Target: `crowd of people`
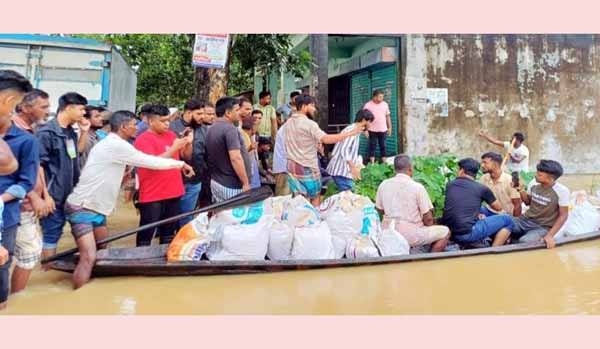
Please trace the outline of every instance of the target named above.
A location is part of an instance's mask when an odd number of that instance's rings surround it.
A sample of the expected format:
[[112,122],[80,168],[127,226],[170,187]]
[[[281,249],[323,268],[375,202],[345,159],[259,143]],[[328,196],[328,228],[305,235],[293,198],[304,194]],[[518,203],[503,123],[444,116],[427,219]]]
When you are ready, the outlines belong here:
[[[32,270],[40,259],[54,255],[67,221],[81,255],[72,279],[75,289],[87,283],[96,259],[97,242],[110,235],[105,224],[108,216],[115,211],[120,192],[138,208],[140,227],[209,205],[225,201],[241,193],[268,183],[275,186],[275,195],[303,195],[315,206],[320,205],[323,176],[330,176],[340,190],[353,190],[353,181],[360,178],[359,138],[362,133],[369,138],[369,161],[375,161],[376,146],[383,161],[386,157],[385,140],[392,131],[389,108],[381,90],[374,91],[372,99],[355,116],[354,122],[337,134],[326,134],[315,121],[316,101],[309,95],[293,92],[288,103],[274,109],[269,91],[261,91],[257,105],[245,98],[223,97],[214,104],[190,98],[181,112],[173,113],[164,105],[150,103],[142,105],[137,115],[127,110],[109,111],[102,107],[90,105],[85,97],[73,91],[59,97],[56,115],[48,120],[50,104],[48,93],[34,88],[28,80],[14,71],[0,69],[0,184],[2,219],[0,233],[0,309],[6,306],[8,294],[25,289]],[[431,251],[444,251],[449,240],[467,244],[491,238],[494,246],[506,243],[510,238],[522,241],[544,240],[551,248],[554,235],[566,220],[569,190],[555,181],[562,175],[562,167],[556,161],[542,160],[537,168],[536,181],[526,189],[520,184],[515,186],[511,176],[503,172],[501,155],[491,152],[482,156],[483,178],[475,180],[481,164],[473,159],[460,160],[458,178],[448,184],[444,214],[436,225],[432,204],[423,186],[412,179],[411,159],[405,155],[396,156],[393,162],[398,175],[382,183],[377,194],[376,206],[383,216],[383,227],[394,222],[395,228],[413,246],[431,245]],[[192,219],[191,215],[179,221],[140,231],[136,238],[136,246],[150,245],[155,237],[164,245],[173,239],[177,230]],[[482,132],[480,136],[510,151],[510,169],[522,169],[529,162],[523,134],[515,134],[512,142],[501,142]],[[325,144],[335,144],[328,165],[322,164]],[[531,206],[525,214],[521,214],[521,203]],[[9,271],[14,258],[15,267],[9,279]]]

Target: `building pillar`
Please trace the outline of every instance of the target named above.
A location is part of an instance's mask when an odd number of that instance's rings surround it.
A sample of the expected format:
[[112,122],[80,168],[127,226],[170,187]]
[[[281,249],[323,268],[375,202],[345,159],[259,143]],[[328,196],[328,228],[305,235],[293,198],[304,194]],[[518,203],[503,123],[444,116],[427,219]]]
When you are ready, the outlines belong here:
[[327,130],[328,124],[328,50],[328,34],[309,34],[310,52],[313,59],[314,66],[311,69],[310,94],[316,98],[318,111],[317,110],[316,121],[323,130]]

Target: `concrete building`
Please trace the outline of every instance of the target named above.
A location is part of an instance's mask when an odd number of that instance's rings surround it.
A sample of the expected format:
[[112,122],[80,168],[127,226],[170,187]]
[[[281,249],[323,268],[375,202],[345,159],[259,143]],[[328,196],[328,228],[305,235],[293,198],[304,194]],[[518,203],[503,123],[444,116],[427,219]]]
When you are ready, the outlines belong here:
[[[449,152],[462,156],[478,157],[482,152],[495,149],[476,135],[481,128],[507,141],[516,130],[525,133],[531,153],[531,165],[543,158],[556,159],[563,164],[567,173],[597,173],[600,168],[600,160],[594,152],[600,141],[600,35],[475,35],[423,35],[411,34],[394,36],[344,35],[329,35],[328,84],[329,106],[328,121],[331,132],[350,122],[352,115],[370,99],[372,89],[383,88],[392,111],[394,133],[387,145],[396,153],[403,152],[413,155],[425,155]],[[309,72],[301,79],[284,73],[271,75],[267,80],[277,105],[286,102],[290,91],[297,89],[307,90],[312,78]],[[294,35],[294,50],[308,49],[308,35]],[[256,94],[262,90],[262,77],[257,77],[255,83]]]

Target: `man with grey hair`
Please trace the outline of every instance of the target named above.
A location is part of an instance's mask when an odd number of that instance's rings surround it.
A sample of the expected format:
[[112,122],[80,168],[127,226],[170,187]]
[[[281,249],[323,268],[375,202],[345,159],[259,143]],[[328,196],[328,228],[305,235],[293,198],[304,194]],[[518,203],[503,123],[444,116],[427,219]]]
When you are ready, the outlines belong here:
[[80,259],[73,275],[74,287],[78,288],[82,286],[89,280],[96,255],[96,241],[107,236],[106,217],[114,211],[116,204],[122,179],[127,165],[157,170],[181,169],[187,178],[195,174],[192,168],[184,162],[164,157],[148,155],[134,148],[128,141],[135,137],[137,130],[135,116],[131,111],[118,111],[113,113],[110,120],[111,132],[103,141],[98,143],[91,151],[78,183],[67,199],[65,206],[65,212],[80,252]]
[[376,207],[379,212],[384,215],[383,228],[388,228],[393,221],[396,231],[405,237],[411,247],[427,245],[432,244],[431,252],[441,252],[446,248],[450,235],[449,229],[444,226],[434,225],[433,206],[428,194],[423,185],[412,179],[413,171],[411,159],[406,155],[397,155],[394,160],[394,165],[397,175],[382,182],[378,189],[376,199]]

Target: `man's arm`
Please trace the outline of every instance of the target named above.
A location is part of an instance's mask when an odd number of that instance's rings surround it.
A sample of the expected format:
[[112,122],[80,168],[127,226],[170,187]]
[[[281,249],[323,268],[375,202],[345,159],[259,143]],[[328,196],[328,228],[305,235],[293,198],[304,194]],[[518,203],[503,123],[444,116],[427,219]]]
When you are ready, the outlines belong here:
[[167,158],[171,158],[178,152],[179,152],[192,142],[192,140],[191,136],[189,136],[182,138],[178,138],[175,140],[170,148],[162,154],[161,153],[160,157]]
[[489,142],[495,145],[499,146],[504,147],[504,142],[501,141],[496,139],[484,131],[480,131],[479,133],[480,137],[484,138],[485,139]]
[[277,118],[275,117],[274,116],[271,120],[271,125],[272,123],[271,129],[272,143],[276,142],[275,141],[278,127]]
[[515,217],[517,217],[521,216],[522,212],[522,202],[520,198],[516,198],[518,199],[511,199],[511,201],[513,205],[514,208],[513,209],[512,215]]
[[87,119],[83,118],[82,121],[78,124],[80,131],[77,148],[79,153],[83,153],[85,150],[89,136],[90,126],[91,128],[91,122]]
[[562,227],[566,221],[568,217],[568,206],[559,206],[559,215],[555,223],[545,236],[543,237],[543,241],[547,244],[547,248],[551,248],[555,247],[554,237]]
[[0,175],[8,175],[14,173],[18,168],[18,163],[13,154],[10,148],[6,142],[2,139],[0,139]]
[[352,136],[353,136],[362,132],[362,130],[358,128],[355,129],[349,132],[345,132],[337,134],[325,134],[322,138],[321,136],[320,142],[324,144],[334,144]]
[[425,226],[431,226],[435,223],[433,215],[433,210],[430,210],[422,216],[422,221]]
[[388,132],[387,130],[388,136],[391,136],[393,131],[392,127],[391,116],[391,115],[392,114],[388,113],[386,115],[386,121]]
[[529,206],[531,203],[531,197],[526,191],[521,188],[519,192],[521,200],[525,205]]
[[230,159],[231,164],[235,172],[242,184],[243,191],[249,190],[249,181],[247,176],[243,159],[241,153],[240,149],[233,149],[228,151]]
[[496,212],[498,213],[503,212],[502,206],[498,200],[497,200],[488,205]]
[[183,168],[184,162],[173,159],[170,157],[156,156],[147,154],[135,148],[128,143],[124,142],[117,147],[113,153],[113,161],[123,164],[131,166],[155,170],[178,169]]
[[520,156],[515,156],[511,153],[512,154],[509,154],[511,159],[514,163],[518,163],[522,162],[525,158],[525,156],[519,155]]
[[17,199],[23,199],[34,187],[37,179],[39,166],[39,146],[38,142],[35,138],[31,138],[23,143],[22,153],[24,157],[20,159],[20,168],[16,175],[16,182],[12,185],[2,194],[2,198],[5,203]]

